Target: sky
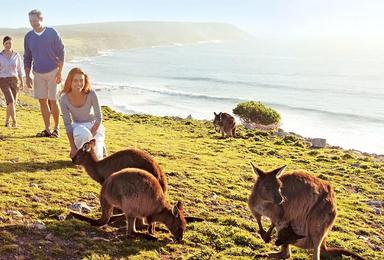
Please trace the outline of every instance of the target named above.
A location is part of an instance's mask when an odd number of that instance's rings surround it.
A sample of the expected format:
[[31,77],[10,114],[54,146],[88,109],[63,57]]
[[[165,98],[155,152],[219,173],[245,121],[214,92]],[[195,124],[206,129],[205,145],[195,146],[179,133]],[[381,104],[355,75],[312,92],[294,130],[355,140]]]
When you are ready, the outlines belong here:
[[56,25],[116,21],[181,21],[204,22],[218,22],[231,23],[256,36],[287,37],[330,37],[384,38],[384,0],[378,0],[133,0],[67,0],[63,1],[41,0],[28,1],[24,0],[0,0],[0,28],[10,28],[29,27],[27,13],[32,9],[38,8],[43,12],[45,25]]

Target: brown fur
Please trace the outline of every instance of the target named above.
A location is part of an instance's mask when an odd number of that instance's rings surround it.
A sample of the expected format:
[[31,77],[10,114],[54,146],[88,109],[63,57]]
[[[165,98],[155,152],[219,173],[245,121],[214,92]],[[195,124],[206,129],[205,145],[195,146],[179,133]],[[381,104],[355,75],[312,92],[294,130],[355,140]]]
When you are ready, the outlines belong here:
[[[292,224],[292,230],[298,235],[305,237],[298,240],[292,244],[301,248],[314,250],[312,259],[320,260],[320,254],[348,255],[358,259],[364,259],[354,253],[344,249],[336,249],[326,248],[325,239],[333,224],[336,218],[336,208],[335,195],[329,183],[319,179],[304,171],[298,171],[280,176],[285,167],[280,168],[270,172],[264,172],[252,164],[253,170],[258,176],[257,180],[252,190],[248,203],[252,213],[257,219],[261,234],[266,234],[261,224],[261,216],[265,216],[271,219],[272,225],[271,229],[275,225],[278,231],[282,230]],[[283,243],[281,253],[270,254],[269,257],[280,258],[288,258],[290,255],[289,245]]]
[[135,228],[135,218],[146,218],[150,224],[156,221],[164,223],[171,232],[177,241],[181,241],[186,228],[186,223],[181,202],[178,202],[172,209],[166,201],[165,195],[157,179],[151,174],[144,170],[135,168],[127,168],[113,174],[104,181],[100,195],[100,202],[102,210],[102,215],[100,219],[96,220],[87,219],[89,223],[95,226],[102,226],[108,223],[112,214],[113,207],[121,208],[126,216],[127,222],[127,232],[129,236],[134,236],[138,235]]
[[214,115],[215,117],[213,123],[215,128],[217,132],[221,132],[223,138],[224,137],[235,137],[236,135],[236,122],[234,117],[227,113],[223,112],[221,112],[217,114],[214,111]]
[[82,148],[78,150],[76,154],[72,160],[74,164],[82,165],[90,176],[93,179],[101,184],[112,174],[124,168],[137,168],[145,170],[152,174],[156,178],[157,178],[165,194],[167,191],[167,180],[166,176],[158,164],[150,154],[142,150],[132,148],[119,151],[101,160],[97,159],[95,151],[95,140],[92,140],[84,144]]
[[[137,168],[145,170],[153,175],[159,183],[165,195],[167,191],[167,180],[166,176],[158,164],[150,154],[142,150],[132,148],[120,151],[117,152],[101,160],[97,159],[95,151],[95,140],[92,140],[84,144],[82,148],[78,150],[76,154],[72,160],[74,164],[81,165],[85,168],[90,177],[101,184],[111,175],[116,172],[125,168]],[[155,225],[149,225],[148,229],[153,233],[155,232]],[[77,214],[72,214],[77,218],[85,220],[86,217],[83,218]]]
[[304,236],[299,235],[295,233],[293,229],[291,224],[289,223],[288,227],[286,227],[282,229],[278,232],[277,239],[275,243],[276,246],[284,245],[293,244],[297,242],[297,240],[304,238]]

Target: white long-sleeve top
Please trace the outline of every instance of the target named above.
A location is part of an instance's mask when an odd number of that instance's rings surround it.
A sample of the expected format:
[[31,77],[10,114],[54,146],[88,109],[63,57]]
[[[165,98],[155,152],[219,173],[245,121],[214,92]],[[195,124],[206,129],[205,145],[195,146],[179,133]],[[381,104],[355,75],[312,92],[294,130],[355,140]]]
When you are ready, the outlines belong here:
[[21,59],[20,55],[16,52],[12,52],[12,54],[10,58],[7,57],[4,53],[5,52],[0,52],[0,78],[13,77],[23,76],[22,75],[22,68]]

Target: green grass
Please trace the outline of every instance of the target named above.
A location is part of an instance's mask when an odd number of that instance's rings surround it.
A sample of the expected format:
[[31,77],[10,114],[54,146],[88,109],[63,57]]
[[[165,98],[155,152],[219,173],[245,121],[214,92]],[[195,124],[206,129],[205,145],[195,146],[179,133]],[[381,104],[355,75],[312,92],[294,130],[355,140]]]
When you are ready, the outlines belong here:
[[[35,133],[41,130],[43,123],[35,102],[28,97],[21,96],[23,107],[18,107],[19,129],[1,128],[1,135],[5,138],[0,143],[0,258],[9,259],[17,255],[35,259],[69,258],[100,259],[159,259],[183,258],[194,259],[253,259],[256,254],[279,249],[271,244],[265,244],[257,234],[257,225],[247,206],[247,199],[255,179],[249,165],[251,160],[265,171],[288,163],[288,170],[303,168],[322,178],[331,182],[336,192],[339,213],[334,227],[327,240],[329,245],[344,247],[359,253],[368,259],[384,259],[384,253],[374,246],[384,248],[384,216],[376,214],[365,202],[372,199],[384,201],[384,162],[369,156],[339,149],[310,150],[293,138],[282,139],[269,132],[239,129],[239,139],[220,139],[210,122],[191,120],[175,120],[171,118],[140,115],[125,116],[104,107],[104,123],[107,130],[106,142],[110,154],[126,147],[134,147],[150,151],[168,175],[169,187],[168,200],[172,203],[182,200],[187,215],[205,218],[205,222],[188,224],[183,244],[173,244],[170,233],[160,231],[156,232],[157,242],[135,239],[128,239],[116,228],[97,229],[74,219],[59,221],[56,216],[69,213],[67,206],[76,201],[85,201],[94,208],[90,216],[99,217],[99,202],[89,196],[90,192],[97,195],[101,187],[87,175],[84,170],[74,167],[69,160],[68,144],[64,131],[59,139],[34,138]],[[293,248],[294,259],[308,259],[311,252]],[[19,210],[25,217],[15,220],[7,214],[7,210]],[[40,220],[48,226],[46,230],[33,229],[30,224]],[[40,202],[32,202],[32,196],[39,196]],[[102,237],[110,241],[94,240],[93,237]],[[47,234],[52,234],[52,242],[46,239]],[[2,107],[0,113],[1,118],[6,114]],[[31,183],[38,185],[31,188]],[[350,165],[359,163],[358,167]]]

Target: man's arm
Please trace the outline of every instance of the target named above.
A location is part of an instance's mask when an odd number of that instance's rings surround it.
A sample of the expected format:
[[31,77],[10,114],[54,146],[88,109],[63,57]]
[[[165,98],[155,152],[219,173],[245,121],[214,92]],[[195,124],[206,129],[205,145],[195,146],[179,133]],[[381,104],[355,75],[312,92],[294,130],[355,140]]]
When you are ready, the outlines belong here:
[[26,84],[28,88],[32,88],[32,80],[30,76],[31,67],[32,63],[32,55],[31,51],[28,46],[28,41],[27,34],[24,39],[24,67],[26,80]]
[[64,60],[65,54],[64,45],[60,36],[56,31],[55,51],[57,56],[58,62],[57,64],[58,68],[56,75],[56,83],[59,84],[62,80],[62,71],[64,64]]

